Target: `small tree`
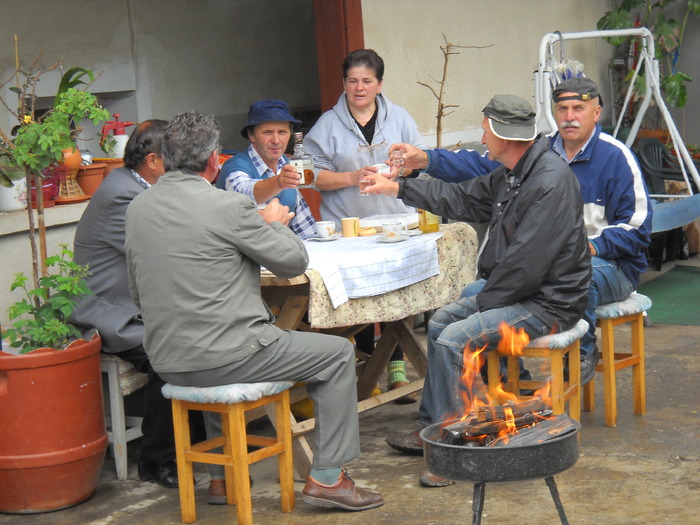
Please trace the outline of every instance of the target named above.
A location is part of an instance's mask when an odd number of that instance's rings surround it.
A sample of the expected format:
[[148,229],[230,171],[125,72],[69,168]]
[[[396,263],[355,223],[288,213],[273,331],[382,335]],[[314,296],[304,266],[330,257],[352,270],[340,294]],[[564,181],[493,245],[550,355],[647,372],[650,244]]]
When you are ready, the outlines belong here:
[[[40,189],[44,170],[62,161],[65,150],[76,150],[74,139],[82,129],[77,125],[84,117],[96,125],[110,117],[109,112],[100,105],[96,97],[86,91],[75,88],[81,85],[88,87],[94,79],[92,72],[81,68],[72,68],[64,74],[52,107],[40,117],[36,117],[36,86],[41,76],[59,67],[62,59],[45,68],[40,67],[41,54],[27,70],[22,69],[17,58],[15,75],[0,84],[0,90],[15,78],[16,85],[9,89],[17,94],[18,100],[16,108],[0,97],[0,102],[16,117],[18,124],[13,132],[0,131],[0,155],[4,156],[9,167],[18,167],[24,170],[28,190],[34,186]],[[42,264],[42,275],[47,275],[44,261],[47,257],[42,191],[36,192],[40,256],[37,249],[36,230],[31,199],[28,199],[29,236],[32,258],[34,287],[39,288],[39,264]],[[15,55],[19,56],[15,35]],[[86,76],[90,83],[83,81]]]
[[442,122],[443,118],[454,112],[446,110],[459,107],[459,105],[447,104],[444,101],[447,78],[449,56],[460,54],[459,49],[480,49],[492,47],[493,44],[482,46],[465,46],[449,42],[443,33],[444,45],[440,47],[444,57],[441,80],[437,80],[431,77],[431,78],[438,86],[437,90],[432,86],[423,82],[416,82],[420,85],[429,89],[437,100],[437,110],[436,117],[437,121],[436,130],[436,144],[439,149],[441,146]]

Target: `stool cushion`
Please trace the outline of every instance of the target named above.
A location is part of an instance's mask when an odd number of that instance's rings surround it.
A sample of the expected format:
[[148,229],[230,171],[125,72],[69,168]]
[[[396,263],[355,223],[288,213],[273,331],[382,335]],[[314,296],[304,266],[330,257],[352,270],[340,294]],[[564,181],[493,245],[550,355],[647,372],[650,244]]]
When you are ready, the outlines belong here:
[[162,392],[165,398],[200,403],[218,403],[231,404],[246,401],[256,401],[265,396],[276,394],[292,387],[296,383],[292,381],[281,381],[277,382],[244,383],[224,385],[209,387],[191,387],[175,385],[167,383],[162,387]]
[[144,386],[148,381],[148,374],[137,371],[131,363],[111,354],[101,353],[101,360],[105,362],[113,361],[117,364],[118,381],[121,392],[123,396],[129,395]]
[[527,347],[534,348],[565,348],[583,336],[588,330],[589,325],[586,321],[582,319],[571,329],[563,332],[543,336],[530,341]]
[[596,309],[596,314],[597,318],[602,318],[606,319],[622,317],[622,316],[640,313],[646,311],[652,307],[652,301],[647,296],[634,292],[628,298],[623,301],[599,305]]

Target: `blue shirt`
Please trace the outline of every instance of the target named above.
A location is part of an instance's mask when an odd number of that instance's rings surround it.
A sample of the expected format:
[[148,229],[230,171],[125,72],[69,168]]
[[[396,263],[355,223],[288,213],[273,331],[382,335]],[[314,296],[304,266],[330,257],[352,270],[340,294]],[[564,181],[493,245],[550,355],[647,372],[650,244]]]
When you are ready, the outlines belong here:
[[[227,174],[222,169],[222,176],[224,176],[224,189],[228,191],[235,191],[248,196],[255,202],[253,189],[255,184],[260,180],[269,178],[276,175],[266,164],[251,144],[245,153],[238,154],[248,156],[256,173],[250,174],[240,169]],[[289,207],[296,215],[289,221],[289,226],[295,234],[299,235],[303,238],[307,238],[316,234],[314,218],[308,205],[305,200],[297,190],[290,190],[296,194],[296,204]],[[289,161],[283,155],[279,160],[276,167],[277,172]]]

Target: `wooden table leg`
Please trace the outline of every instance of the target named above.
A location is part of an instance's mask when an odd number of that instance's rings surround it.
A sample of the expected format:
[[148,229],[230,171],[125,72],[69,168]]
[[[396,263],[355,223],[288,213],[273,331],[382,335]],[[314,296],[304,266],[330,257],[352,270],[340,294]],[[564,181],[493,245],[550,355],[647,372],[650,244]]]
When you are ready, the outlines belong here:
[[427,372],[428,364],[427,351],[419,341],[413,329],[413,316],[405,319],[386,324],[386,329],[394,332],[396,338],[404,353],[414,368],[419,377],[424,378]]
[[379,378],[384,370],[385,370],[391,356],[398,345],[398,341],[395,331],[385,327],[379,340],[373,351],[369,360],[365,365],[358,378],[357,390],[358,394],[358,400],[362,400],[367,399],[378,382]]

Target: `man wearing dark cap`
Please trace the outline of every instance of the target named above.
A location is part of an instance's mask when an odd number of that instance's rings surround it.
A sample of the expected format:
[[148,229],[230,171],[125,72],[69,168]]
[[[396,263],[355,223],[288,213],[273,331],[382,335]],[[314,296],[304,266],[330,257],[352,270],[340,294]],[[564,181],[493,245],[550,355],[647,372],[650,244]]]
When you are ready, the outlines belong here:
[[301,181],[301,177],[284,154],[293,131],[299,129],[301,122],[291,115],[285,102],[278,100],[260,100],[250,106],[246,124],[241,131],[243,138],[249,140],[250,144],[246,152],[240,153],[225,162],[215,184],[218,188],[245,194],[259,204],[265,203],[276,197],[295,214],[288,226],[304,239],[315,234],[315,222],[309,207],[297,189]]
[[[602,102],[597,84],[586,76],[566,80],[555,87],[552,94],[558,131],[550,137],[550,146],[571,168],[579,180],[584,206],[584,216],[592,261],[592,275],[587,307],[583,317],[589,324],[589,332],[581,339],[581,381],[584,385],[592,379],[598,359],[595,331],[595,310],[598,305],[626,299],[637,286],[640,274],[646,269],[645,249],[650,242],[652,212],[649,198],[640,168],[633,154],[623,143],[604,133],[598,121],[601,114]],[[406,144],[395,144],[391,148],[405,151],[405,168],[422,169],[434,177],[451,182],[456,182],[488,173],[499,165],[476,152],[464,150],[457,152],[438,149],[423,152]]]
[[[478,278],[457,302],[442,307],[431,318],[428,329],[428,368],[419,414],[420,426],[426,426],[463,413],[465,409],[463,398],[465,387],[461,381],[465,364],[473,352],[479,349],[494,350],[501,339],[501,324],[523,330],[532,338],[572,328],[582,316],[586,304],[590,273],[590,265],[579,185],[572,171],[550,148],[546,137],[536,135],[534,112],[525,100],[511,95],[496,95],[484,109],[482,144],[487,146],[491,160],[501,163],[492,173],[458,183],[404,178],[392,181],[383,177],[374,177],[368,192],[399,197],[407,204],[456,220],[472,222],[490,222],[489,234],[482,247],[478,261]],[[386,439],[390,446],[404,452],[423,453],[418,429],[408,433],[391,435]],[[419,479],[423,485],[442,486],[450,482],[424,471]]]

